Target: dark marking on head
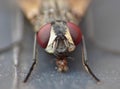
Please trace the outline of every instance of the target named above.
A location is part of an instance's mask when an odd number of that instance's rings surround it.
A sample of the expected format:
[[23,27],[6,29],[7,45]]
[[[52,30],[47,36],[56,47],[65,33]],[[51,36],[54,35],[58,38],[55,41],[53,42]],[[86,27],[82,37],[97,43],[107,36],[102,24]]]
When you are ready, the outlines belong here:
[[64,35],[65,35],[66,31],[66,22],[64,21],[60,21],[56,20],[58,21],[54,22],[51,23],[53,27],[53,31],[54,30],[56,35],[61,35],[59,34]]

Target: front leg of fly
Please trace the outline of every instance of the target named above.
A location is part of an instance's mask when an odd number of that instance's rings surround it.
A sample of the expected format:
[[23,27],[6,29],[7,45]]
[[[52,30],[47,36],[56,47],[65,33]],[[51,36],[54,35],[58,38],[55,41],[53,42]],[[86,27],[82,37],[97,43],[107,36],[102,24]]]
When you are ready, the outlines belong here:
[[26,83],[30,76],[36,64],[37,60],[37,43],[36,34],[38,33],[35,33],[34,41],[33,54],[33,62],[25,78],[23,82]]
[[96,77],[96,76],[92,71],[88,64],[87,52],[86,48],[85,39],[83,35],[82,38],[82,63],[85,70],[97,81],[98,84],[100,81],[100,79]]

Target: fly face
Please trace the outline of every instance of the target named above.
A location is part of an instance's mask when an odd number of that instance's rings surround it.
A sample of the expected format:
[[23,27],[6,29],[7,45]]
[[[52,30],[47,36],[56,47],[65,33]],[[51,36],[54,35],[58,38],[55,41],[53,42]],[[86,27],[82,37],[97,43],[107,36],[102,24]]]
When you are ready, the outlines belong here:
[[[19,0],[19,5],[26,16],[33,25],[34,25],[35,29],[34,28],[35,33],[33,55],[33,62],[31,67],[26,77],[25,78],[24,82],[27,82],[28,79],[31,74],[34,67],[36,63],[37,59],[37,41],[39,45],[46,50],[46,52],[53,54],[57,56],[56,61],[57,70],[61,72],[63,71],[67,71],[69,67],[68,67],[67,63],[68,65],[66,54],[75,50],[75,47],[80,43],[82,43],[82,63],[86,71],[90,74],[91,74],[94,79],[98,82],[100,81],[93,73],[89,67],[88,64],[87,58],[87,54],[84,36],[82,34],[79,27],[78,26],[74,24],[75,23],[78,23],[84,15],[89,4],[91,0]],[[57,20],[55,19],[60,17],[61,19],[61,21],[56,21],[54,23],[50,23],[51,19]],[[63,19],[68,21],[68,22],[67,22],[62,21]],[[42,26],[44,23],[48,23],[46,25]],[[69,21],[70,21],[74,22],[72,23],[70,22]],[[41,27],[40,29],[38,28]],[[52,7],[52,11],[51,9]]]
[[47,24],[40,28],[39,32],[37,34],[37,39],[38,43],[41,47],[45,49],[45,51],[51,54],[53,54],[57,56],[64,56],[68,54],[70,52],[74,51],[76,47],[80,42],[82,38],[82,34],[79,27],[74,24],[70,22],[58,21],[54,21],[56,22],[53,22],[49,24]]
[[52,23],[51,27],[50,36],[48,43],[48,44],[45,50],[49,53],[51,53],[57,56],[63,56],[67,55],[68,52],[74,51],[75,47],[75,45],[72,39],[71,35],[69,31],[69,28],[67,27],[65,22],[61,21],[55,21],[57,22]]

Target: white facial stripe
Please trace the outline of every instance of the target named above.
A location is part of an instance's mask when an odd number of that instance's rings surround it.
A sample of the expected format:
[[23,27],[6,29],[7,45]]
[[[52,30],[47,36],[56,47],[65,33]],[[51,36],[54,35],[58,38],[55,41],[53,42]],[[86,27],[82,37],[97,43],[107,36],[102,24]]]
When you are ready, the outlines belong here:
[[50,54],[54,53],[55,49],[56,48],[52,47],[54,41],[57,36],[56,35],[53,29],[53,27],[51,27],[50,36],[48,44],[45,50],[49,53],[52,53]]
[[69,47],[68,51],[69,49],[69,52],[74,51],[75,47],[75,45],[73,41],[70,33],[68,27],[65,28],[67,28],[66,31],[65,36],[70,44]]

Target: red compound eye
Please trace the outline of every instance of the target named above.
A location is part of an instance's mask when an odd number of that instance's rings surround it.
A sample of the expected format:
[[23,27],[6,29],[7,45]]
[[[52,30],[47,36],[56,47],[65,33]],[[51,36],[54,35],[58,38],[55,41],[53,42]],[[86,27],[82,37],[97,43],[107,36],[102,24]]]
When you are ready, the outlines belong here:
[[49,40],[50,34],[51,24],[47,24],[43,26],[43,28],[42,26],[38,32],[37,37],[37,39],[38,43],[41,47],[46,48],[47,45]]
[[68,21],[67,25],[70,31],[70,33],[75,44],[76,45],[78,45],[80,42],[82,38],[82,33],[79,27],[73,23],[69,22]]

